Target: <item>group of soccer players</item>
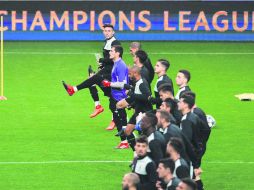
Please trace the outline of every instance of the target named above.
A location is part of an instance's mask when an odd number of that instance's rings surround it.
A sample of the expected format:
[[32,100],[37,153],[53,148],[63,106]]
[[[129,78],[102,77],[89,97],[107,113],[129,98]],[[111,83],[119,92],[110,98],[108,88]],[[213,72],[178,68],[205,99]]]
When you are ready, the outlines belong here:
[[[113,124],[107,128],[111,130],[116,126],[118,132],[116,135],[120,137],[121,141],[117,148],[122,149],[131,147],[134,152],[134,159],[131,165],[132,172],[124,176],[122,185],[123,189],[137,189],[148,190],[159,189],[181,190],[204,189],[200,176],[202,172],[201,167],[201,159],[205,152],[207,143],[210,133],[210,128],[207,123],[206,116],[203,110],[196,106],[195,101],[195,95],[188,86],[191,76],[189,70],[179,70],[176,77],[176,82],[178,90],[175,96],[172,80],[166,75],[170,65],[169,61],[162,59],[157,60],[154,69],[146,52],[142,50],[139,42],[134,42],[130,44],[130,52],[133,56],[134,66],[128,68],[122,58],[123,52],[123,48],[120,43],[114,36],[114,30],[113,26],[105,23],[103,32],[105,37],[105,44],[103,50],[103,58],[98,59],[99,67],[98,72],[94,72],[90,66],[89,71],[89,78],[74,87],[63,82],[64,87],[70,96],[82,89],[89,88],[90,92],[95,104],[95,111],[89,117],[94,117],[103,112],[104,108],[100,105],[98,93],[96,86],[100,87],[109,99],[109,109],[111,110],[113,118]],[[126,108],[130,109],[134,109],[133,114],[127,122]],[[157,74],[157,80],[154,89],[154,97],[152,94],[151,83]],[[132,131],[137,130],[140,136],[136,138]],[[156,110],[152,109],[156,106]]]

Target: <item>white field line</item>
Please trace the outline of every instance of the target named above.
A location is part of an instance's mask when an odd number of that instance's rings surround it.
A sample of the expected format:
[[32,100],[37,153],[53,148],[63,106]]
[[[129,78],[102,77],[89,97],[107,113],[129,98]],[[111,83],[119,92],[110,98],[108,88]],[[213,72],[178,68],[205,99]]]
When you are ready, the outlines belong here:
[[93,55],[96,53],[88,52],[38,52],[40,51],[36,52],[30,52],[32,51],[26,52],[11,51],[7,51],[3,53],[6,54],[11,54],[26,55]]
[[[254,52],[151,52],[148,54],[157,55],[254,55]],[[41,51],[36,52],[28,51],[29,52],[11,51],[7,51],[3,53],[6,54],[10,54],[27,55],[95,55],[96,57],[97,53],[91,52],[39,52]]]
[[[15,161],[9,162],[0,162],[0,165],[20,165],[37,164],[64,164],[81,163],[90,163],[94,164],[99,163],[105,164],[112,163],[131,163],[131,161],[126,161],[108,160],[90,160],[70,161],[72,160],[66,161],[62,161],[58,160],[60,161],[29,161],[13,162]],[[254,164],[254,162],[236,161],[207,161],[203,163],[212,164]]]
[[103,161],[97,160],[99,161],[93,160],[74,161],[68,160],[70,161],[30,161],[14,162],[0,162],[0,165],[4,165],[21,164],[59,164],[76,163],[129,163],[132,161],[113,161],[107,160],[109,161],[105,160]]

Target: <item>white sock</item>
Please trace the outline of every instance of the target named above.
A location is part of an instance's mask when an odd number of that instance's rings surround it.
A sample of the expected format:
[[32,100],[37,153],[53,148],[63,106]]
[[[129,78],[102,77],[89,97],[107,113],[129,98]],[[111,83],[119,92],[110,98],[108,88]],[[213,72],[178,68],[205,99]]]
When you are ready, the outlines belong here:
[[100,101],[95,101],[95,106],[96,106],[100,105]]
[[77,92],[78,90],[76,86],[73,86],[74,91]]

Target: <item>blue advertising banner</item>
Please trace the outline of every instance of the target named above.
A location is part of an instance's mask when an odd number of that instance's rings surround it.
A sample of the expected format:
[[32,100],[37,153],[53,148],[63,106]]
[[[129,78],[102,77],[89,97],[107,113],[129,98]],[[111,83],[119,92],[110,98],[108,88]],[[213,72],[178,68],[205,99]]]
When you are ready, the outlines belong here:
[[0,14],[4,19],[4,40],[81,40],[94,41],[102,39],[101,31],[103,23],[110,23],[114,25],[118,38],[122,40],[128,40],[169,41],[173,40],[178,41],[200,41],[204,40],[219,41],[254,41],[254,2],[222,2],[210,1],[208,2],[200,1],[103,1],[22,1],[2,1],[0,4]]

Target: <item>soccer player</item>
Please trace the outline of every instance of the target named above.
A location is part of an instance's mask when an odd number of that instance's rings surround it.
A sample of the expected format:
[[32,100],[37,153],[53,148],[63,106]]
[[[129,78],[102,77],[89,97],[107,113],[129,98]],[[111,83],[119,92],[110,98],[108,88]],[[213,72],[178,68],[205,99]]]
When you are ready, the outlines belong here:
[[176,121],[176,123],[179,127],[181,121],[182,115],[180,111],[178,109],[178,104],[177,106],[178,101],[174,98],[172,91],[172,86],[168,83],[166,83],[159,86],[158,90],[160,96],[160,99],[163,101],[160,107],[160,109],[166,109],[172,114]]
[[137,157],[134,158],[132,168],[132,172],[133,172],[139,175],[141,184],[140,187],[141,190],[155,190],[156,188],[157,175],[156,170],[156,166],[152,159],[149,157],[147,152],[148,150],[148,142],[146,137],[144,136],[140,136],[137,140],[136,138],[135,152],[136,150]]
[[129,47],[130,53],[133,57],[135,54],[135,52],[142,49],[141,47],[141,43],[139,42],[131,42],[130,46]]
[[140,73],[141,73],[142,78],[146,80],[148,83],[150,88],[150,85],[152,81],[150,80],[151,78],[150,74],[148,70],[144,65],[144,63],[147,59],[148,58],[146,52],[142,51],[144,50],[139,50],[137,51],[136,51],[133,58],[134,60],[134,65],[135,65],[141,69]]
[[155,98],[152,98],[151,96],[150,101],[156,105],[157,110],[160,106],[162,101],[161,100],[159,96],[158,88],[163,84],[166,83],[170,84],[172,87],[172,93],[174,96],[173,85],[172,80],[168,77],[166,73],[170,66],[170,64],[167,60],[163,59],[159,59],[156,64],[155,67],[155,74],[157,74],[158,78],[156,82],[156,84],[154,88],[155,96]]
[[[111,92],[109,100],[110,104],[109,107],[113,115],[113,119],[116,125],[118,132],[122,130],[122,127],[127,125],[127,116],[126,112],[124,108],[117,109],[116,105],[118,101],[119,101],[126,98],[127,96],[124,89],[113,88],[116,86],[120,83],[128,84],[128,69],[125,63],[122,59],[123,49],[121,46],[112,46],[110,53],[110,58],[114,61],[114,65],[112,69],[111,80],[112,81],[104,80],[102,81],[102,85],[106,88],[111,88]],[[125,136],[120,136],[121,140],[121,143],[116,147],[120,149],[128,148],[129,146]]]
[[178,101],[179,100],[181,96],[184,92],[191,91],[191,90],[188,85],[189,80],[190,82],[191,76],[191,75],[189,71],[187,70],[179,70],[177,75],[176,78],[176,83],[179,88],[179,89],[175,97]]
[[161,187],[160,183],[157,183],[157,189],[174,190],[176,190],[176,188],[180,182],[180,178],[179,180],[178,178],[173,176],[173,173],[175,168],[175,164],[173,160],[168,158],[164,158],[159,161],[159,164],[157,170],[158,176],[162,181],[162,182],[166,184],[166,188]]
[[[104,109],[101,105],[99,99],[98,92],[95,85],[96,85],[100,86],[103,91],[105,96],[110,96],[110,92],[111,93],[109,88],[103,88],[101,85],[102,80],[106,79],[110,81],[111,81],[111,73],[113,66],[113,62],[110,58],[109,52],[110,52],[112,46],[115,45],[120,45],[120,42],[114,37],[115,31],[114,33],[114,28],[113,26],[109,24],[105,24],[103,27],[103,33],[105,37],[105,44],[103,50],[103,58],[100,58],[99,61],[100,66],[99,67],[99,71],[96,73],[92,73],[92,71],[89,72],[89,78],[80,84],[76,86],[72,86],[68,85],[63,82],[65,88],[70,96],[71,96],[76,92],[83,89],[88,88],[89,88],[92,97],[95,103],[95,108],[94,112],[90,115],[91,118],[96,116],[102,112],[104,111]],[[113,128],[115,124],[111,123],[109,129],[109,130]]]
[[[201,131],[202,125],[201,121],[200,120],[196,114],[192,113],[192,109],[195,103],[195,99],[191,96],[189,95],[183,94],[180,99],[178,104],[178,108],[182,113],[183,114],[182,121],[180,125],[180,127],[183,132],[193,146],[197,155],[199,165],[201,165],[201,159],[204,151],[203,150],[203,139]],[[201,180],[200,178],[201,170],[200,168],[198,169],[194,169],[195,176],[196,178],[196,182],[199,190],[203,190],[203,185]]]
[[192,145],[189,140],[188,140],[180,129],[179,127],[172,123],[172,119],[173,121],[174,119],[171,114],[168,114],[168,112],[161,110],[157,110],[156,115],[156,116],[158,120],[157,126],[160,130],[160,127],[163,131],[163,135],[165,139],[166,143],[167,143],[172,140],[171,139],[176,137],[180,139],[184,143],[184,147],[186,154],[182,154],[181,156],[187,161],[191,161],[194,168],[197,169],[200,167],[198,160],[197,155],[194,150]]
[[[199,107],[198,108],[196,104],[195,103],[192,109],[192,112],[198,116],[201,122],[201,126],[202,126],[201,131],[203,147],[202,151],[203,149],[202,156],[203,156],[206,150],[206,145],[210,135],[211,129],[208,124],[205,112]],[[195,93],[191,91],[186,91],[188,92],[183,93],[183,95],[188,95],[193,97],[195,102],[196,96],[196,94]]]
[[178,106],[179,110],[182,112],[183,116],[180,126],[180,128],[193,145],[194,146],[196,150],[198,150],[202,147],[200,130],[199,121],[198,117],[193,113],[191,111],[192,107],[194,106],[195,102],[194,98],[188,95],[182,95],[179,101]]
[[122,190],[138,190],[140,184],[140,180],[138,175],[135,173],[128,173],[124,175],[122,182]]
[[[150,79],[146,81],[150,84],[153,81],[154,77],[154,69],[151,63],[151,61],[148,56],[147,56],[146,60],[143,62],[144,66],[148,69],[149,73],[149,75]],[[135,54],[138,50],[142,50],[142,48],[140,42],[132,42],[130,45],[130,52],[133,57],[135,56]]]
[[156,164],[157,165],[158,165],[160,158],[161,160],[164,156],[166,151],[166,143],[164,137],[160,132],[156,130],[157,120],[156,116],[153,113],[147,112],[143,118],[142,117],[141,124],[142,134],[146,136],[147,136],[149,145],[149,151],[148,155],[153,159]]
[[181,118],[182,118],[182,114],[181,114],[176,106],[177,106],[177,103],[172,100],[173,99],[168,98],[166,99],[162,102],[162,103],[160,107],[160,109],[166,111],[168,113],[172,114],[172,116],[174,119],[174,124],[177,124],[175,125],[180,126]]
[[184,178],[186,179],[182,179],[182,181],[181,181],[176,189],[177,190],[197,190],[197,186],[195,182],[192,180],[188,178]]
[[128,141],[133,150],[134,150],[135,140],[134,135],[133,137],[133,138],[128,136],[133,134],[132,133],[135,127],[136,121],[136,117],[137,117],[139,113],[144,113],[148,111],[152,110],[152,106],[148,100],[149,96],[151,96],[151,93],[149,89],[149,86],[146,80],[141,77],[141,68],[137,66],[133,66],[133,67],[129,69],[129,76],[131,80],[135,82],[135,85],[133,90],[129,89],[128,96],[128,98],[124,99],[125,100],[117,102],[117,107],[122,108],[126,106],[124,105],[130,105],[134,108],[135,112],[134,113],[131,117],[129,121],[125,130],[124,131],[127,137],[128,137]]
[[175,163],[175,167],[173,175],[174,176],[180,179],[187,178],[191,178],[189,177],[193,175],[190,175],[190,167],[186,160],[182,156],[186,154],[185,152],[185,148],[183,143],[181,139],[179,138],[173,137],[173,139],[172,137],[167,145],[167,152],[170,156],[170,157]]

